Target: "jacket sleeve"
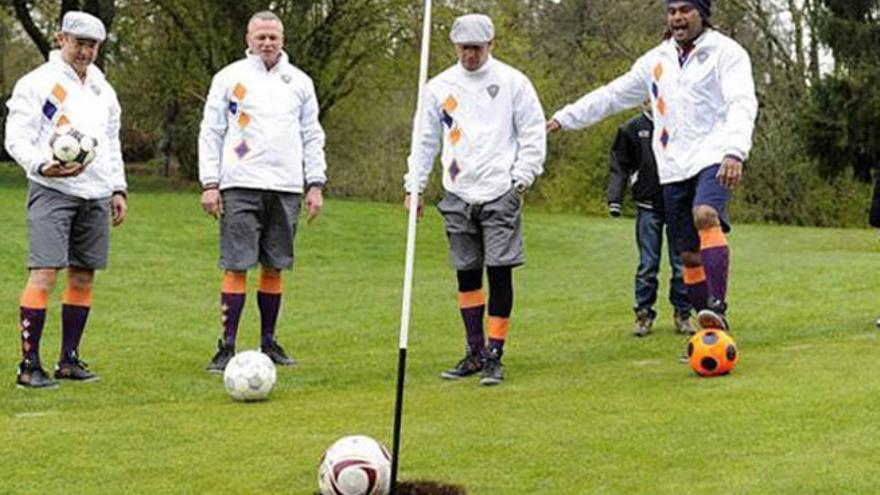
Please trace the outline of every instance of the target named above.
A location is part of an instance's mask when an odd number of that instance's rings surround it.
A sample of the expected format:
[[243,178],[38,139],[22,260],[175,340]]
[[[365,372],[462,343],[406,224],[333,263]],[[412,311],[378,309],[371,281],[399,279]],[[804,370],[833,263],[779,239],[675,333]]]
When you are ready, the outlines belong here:
[[221,173],[221,160],[223,152],[223,144],[228,125],[227,118],[226,88],[219,74],[214,76],[205,104],[203,117],[200,128],[198,153],[199,179],[202,185],[213,184],[219,184]]
[[309,79],[304,96],[305,100],[302,106],[300,116],[300,124],[303,147],[304,170],[306,182],[305,186],[312,184],[324,184],[326,180],[326,161],[324,149],[325,141],[325,134],[319,120],[319,107],[313,82]]
[[872,227],[880,228],[880,169],[875,171],[875,180],[873,193],[872,206],[871,206],[869,222]]
[[638,60],[627,73],[608,84],[587,94],[574,103],[566,106],[552,117],[566,130],[580,129],[591,126],[609,116],[627,109],[636,107],[650,96],[649,87],[647,83],[649,71],[649,53]]
[[610,210],[619,212],[623,203],[623,197],[632,167],[631,146],[624,128],[622,126],[618,131],[610,152],[610,173],[607,188],[607,200]]
[[513,98],[513,122],[516,133],[517,145],[516,158],[512,166],[511,174],[514,183],[528,187],[532,185],[536,177],[543,173],[543,165],[546,155],[546,122],[542,107],[532,83],[523,75],[517,83],[517,90]]
[[108,161],[110,165],[110,181],[113,192],[126,191],[127,186],[121,148],[120,138],[119,138],[121,123],[121,108],[115,91],[110,91],[112,99],[107,127]]
[[37,175],[40,166],[51,160],[51,153],[48,148],[42,149],[37,144],[43,115],[41,111],[43,102],[41,97],[28,86],[27,79],[22,79],[16,84],[11,98],[7,103],[8,113],[6,121],[4,146],[9,155],[30,175]]
[[[414,116],[414,125],[412,133],[411,150],[408,159],[408,172],[404,178],[405,190],[410,193],[423,191],[426,186],[434,161],[439,150],[442,137],[442,124],[438,110],[439,106],[435,96],[426,87],[421,115]],[[417,190],[413,192],[410,180],[415,178]]]
[[758,104],[756,96],[751,63],[747,52],[738,45],[722,56],[718,69],[721,77],[721,88],[724,99],[724,103],[728,109],[722,135],[727,136],[724,152],[725,156],[732,155],[744,160],[748,158],[752,144],[752,137],[757,116]]

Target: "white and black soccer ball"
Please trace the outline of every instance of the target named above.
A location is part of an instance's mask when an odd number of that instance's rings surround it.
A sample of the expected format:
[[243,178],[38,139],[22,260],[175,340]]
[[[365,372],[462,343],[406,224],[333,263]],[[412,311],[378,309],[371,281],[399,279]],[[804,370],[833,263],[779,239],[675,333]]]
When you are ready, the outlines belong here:
[[266,399],[274,386],[276,379],[276,369],[270,358],[261,352],[254,350],[248,350],[236,354],[228,363],[224,372],[224,384],[227,391],[232,398],[239,401],[256,401]]
[[320,462],[318,478],[321,495],[388,495],[390,488],[391,456],[383,445],[370,437],[362,435],[345,436],[338,440],[326,450]]
[[98,143],[96,139],[86,135],[70,126],[66,125],[57,128],[50,137],[49,144],[54,159],[66,166],[75,163],[79,163],[85,166],[89,165],[96,157]]

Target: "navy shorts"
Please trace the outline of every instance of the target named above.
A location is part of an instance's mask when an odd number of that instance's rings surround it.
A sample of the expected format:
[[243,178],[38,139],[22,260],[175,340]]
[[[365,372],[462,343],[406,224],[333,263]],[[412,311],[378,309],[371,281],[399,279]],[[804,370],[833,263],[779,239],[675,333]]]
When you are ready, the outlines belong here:
[[731,197],[731,191],[723,186],[716,177],[720,164],[715,164],[700,171],[696,176],[683,181],[662,185],[664,197],[666,216],[670,238],[676,253],[689,252],[699,252],[700,242],[699,234],[694,221],[693,210],[696,206],[704,205],[712,207],[718,214],[722,228],[725,233],[731,230],[727,209],[727,204]]

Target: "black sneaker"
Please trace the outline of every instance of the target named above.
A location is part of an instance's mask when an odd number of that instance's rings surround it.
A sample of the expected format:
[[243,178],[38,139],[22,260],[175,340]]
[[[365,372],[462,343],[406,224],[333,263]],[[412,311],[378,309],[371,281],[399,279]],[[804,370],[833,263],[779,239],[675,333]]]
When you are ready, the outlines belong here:
[[296,364],[296,361],[288,356],[280,345],[274,339],[268,344],[270,345],[261,348],[261,352],[267,355],[275,364],[283,366],[291,366]]
[[465,357],[460,360],[453,368],[444,371],[440,373],[441,378],[449,380],[455,380],[471,376],[479,372],[483,369],[483,358],[480,351],[472,351],[468,347]]
[[235,346],[233,342],[228,343],[222,339],[218,339],[218,350],[207,367],[208,372],[213,373],[223,373],[228,363],[235,356]]
[[651,333],[655,315],[651,309],[647,308],[637,310],[636,315],[636,325],[633,331],[633,336],[638,337],[643,337],[647,336]]
[[685,335],[692,335],[696,333],[696,330],[691,321],[689,312],[679,311],[675,311],[674,316],[674,324],[678,333]]
[[486,357],[484,366],[482,371],[480,384],[484,386],[492,386],[500,384],[503,380],[503,365],[501,362],[501,355],[496,351],[490,351]]
[[83,382],[92,382],[100,380],[99,376],[88,369],[88,364],[79,359],[77,351],[73,350],[58,363],[55,368],[54,377],[60,380],[64,379]]
[[26,359],[19,364],[16,382],[17,388],[54,388],[58,386],[57,382],[53,381],[43,369],[38,361],[34,361]]

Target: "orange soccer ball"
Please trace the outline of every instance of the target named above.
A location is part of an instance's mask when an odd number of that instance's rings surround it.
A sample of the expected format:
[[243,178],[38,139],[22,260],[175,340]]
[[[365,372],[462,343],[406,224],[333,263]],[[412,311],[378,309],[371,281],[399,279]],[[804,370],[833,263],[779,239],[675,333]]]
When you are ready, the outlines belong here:
[[736,343],[728,333],[719,329],[709,328],[695,334],[688,343],[687,352],[689,363],[693,370],[703,376],[717,376],[729,373],[736,365],[739,355]]

